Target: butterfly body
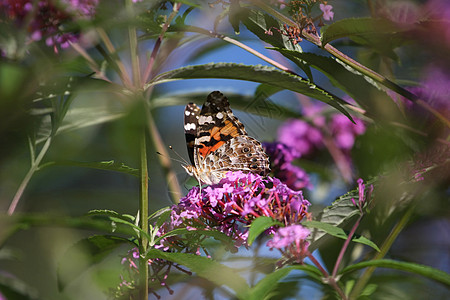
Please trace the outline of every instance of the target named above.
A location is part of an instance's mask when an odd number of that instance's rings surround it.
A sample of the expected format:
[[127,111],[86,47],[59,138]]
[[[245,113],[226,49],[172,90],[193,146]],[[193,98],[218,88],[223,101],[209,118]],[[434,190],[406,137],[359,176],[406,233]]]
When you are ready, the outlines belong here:
[[185,133],[187,146],[192,165],[184,166],[187,173],[195,177],[198,181],[209,185],[218,183],[225,175],[229,171],[239,171],[256,173],[265,176],[270,171],[268,158],[261,145],[257,140],[247,135],[243,125],[233,114],[230,108],[228,100],[222,93],[216,91],[209,94],[206,101],[201,110],[195,103],[189,103],[185,109]]

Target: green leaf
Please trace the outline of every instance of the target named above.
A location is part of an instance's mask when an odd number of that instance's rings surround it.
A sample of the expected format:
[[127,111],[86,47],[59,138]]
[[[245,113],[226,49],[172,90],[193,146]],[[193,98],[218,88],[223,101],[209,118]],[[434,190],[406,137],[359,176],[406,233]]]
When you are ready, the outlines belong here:
[[[344,231],[342,228],[337,227],[330,224],[316,221],[306,221],[301,224],[309,228],[315,228],[320,229],[325,232],[335,237],[337,237],[345,240],[349,237],[348,236]],[[380,250],[377,245],[368,239],[362,236],[358,236],[354,235],[351,241],[367,245],[379,252]]]
[[387,259],[381,259],[379,260],[374,260],[361,262],[347,267],[342,270],[341,274],[352,272],[368,267],[379,267],[399,270],[420,275],[436,281],[441,283],[447,286],[450,286],[450,275],[444,271],[427,266],[413,263],[396,261]]
[[231,248],[234,242],[232,238],[226,234],[222,232],[215,230],[204,230],[200,229],[194,230],[189,230],[185,228],[177,228],[155,239],[153,244],[156,244],[160,242],[160,240],[168,237],[180,235],[186,234],[184,235],[202,235],[210,237],[212,237],[217,240],[223,242],[221,243],[227,245]]
[[160,74],[146,85],[146,89],[154,85],[177,80],[185,79],[216,78],[243,80],[264,83],[303,94],[324,102],[336,108],[352,120],[351,117],[343,106],[346,102],[305,79],[299,76],[282,71],[275,68],[261,65],[247,65],[231,63],[209,63],[209,64],[189,66],[173,70]]
[[[358,208],[355,207],[351,200],[352,197],[357,201],[359,196],[358,191],[359,190],[355,189],[340,197],[332,203],[332,205],[325,208],[321,214],[317,216],[316,221],[329,224],[337,227],[341,227],[345,225],[349,220],[360,213]],[[311,232],[310,240],[311,244],[310,244],[309,248],[311,252],[318,248],[326,239],[326,232],[322,230],[316,229]],[[372,179],[366,183],[367,186],[374,183],[376,179]]]
[[297,266],[286,267],[275,271],[265,275],[263,279],[258,282],[255,286],[251,288],[250,292],[250,296],[248,299],[256,300],[263,299],[272,291],[277,287],[279,281],[285,277],[293,270],[301,270],[313,277],[320,282],[322,277],[321,272],[315,267],[311,265],[295,265]]
[[322,44],[323,46],[332,41],[340,38],[347,37],[372,38],[377,37],[381,37],[385,35],[390,35],[408,30],[406,27],[399,27],[396,23],[386,19],[362,18],[349,18],[334,22],[333,24],[323,27],[321,31],[322,35]]
[[164,207],[153,213],[148,217],[148,220],[152,220],[153,219],[158,218],[156,222],[156,226],[159,227],[165,222],[170,215],[172,210],[171,209],[170,207]]
[[358,72],[335,58],[322,56],[312,53],[297,52],[278,48],[271,48],[282,53],[289,53],[325,74],[329,79],[333,85],[343,90],[357,102],[360,106],[366,110],[369,116],[374,116],[384,120],[386,117],[386,111],[389,111],[389,116],[393,114],[398,116],[400,113],[397,106],[393,101],[380,87],[375,81]]
[[[267,99],[269,95],[262,93],[251,96],[227,92],[226,95],[230,103],[234,110],[240,110],[252,114],[270,118],[283,120],[287,118],[300,118],[301,114],[291,109],[274,103],[268,99]],[[194,92],[196,93],[189,92],[173,95],[162,95],[152,99],[152,107],[156,108],[174,105],[184,105],[189,102],[193,102],[202,106],[206,99],[206,95],[211,91],[206,92]],[[274,88],[278,91],[282,89]]]
[[[282,23],[269,15],[257,10],[252,10],[244,9],[240,15],[241,17],[241,22],[254,34],[261,40],[271,45],[282,49],[291,50],[295,52],[302,52],[302,49],[299,43],[295,44],[288,37],[282,33],[285,31]],[[308,65],[296,58],[292,56],[287,51],[281,55],[283,55],[292,61],[303,70],[308,78],[312,79],[312,74]]]
[[258,236],[262,233],[267,229],[273,226],[282,225],[280,222],[270,217],[263,216],[257,218],[251,223],[250,227],[247,241],[249,245],[250,246]]
[[62,291],[67,285],[78,277],[90,267],[100,262],[115,249],[122,244],[131,243],[129,240],[120,237],[107,235],[96,235],[80,241],[66,251],[66,252],[62,257],[58,265],[57,274],[59,291]]
[[199,276],[212,282],[219,286],[225,285],[234,291],[238,299],[248,299],[249,287],[244,278],[239,275],[237,271],[218,262],[208,258],[196,255],[185,253],[169,253],[154,249],[152,249],[146,254],[146,259],[158,258],[168,260],[187,267],[193,272],[194,272]]
[[110,171],[114,171],[131,175],[139,177],[139,169],[133,168],[128,166],[123,163],[116,162],[113,160],[109,161],[95,162],[84,162],[70,161],[57,161],[49,162],[40,166],[40,169],[50,166],[69,166],[89,168]]

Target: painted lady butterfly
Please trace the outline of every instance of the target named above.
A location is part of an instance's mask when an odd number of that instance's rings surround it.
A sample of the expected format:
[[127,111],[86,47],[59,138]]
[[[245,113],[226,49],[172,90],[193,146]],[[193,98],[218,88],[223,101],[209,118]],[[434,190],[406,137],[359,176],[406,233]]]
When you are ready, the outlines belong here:
[[200,183],[209,184],[217,184],[225,175],[229,171],[236,171],[251,172],[265,176],[270,170],[268,157],[262,147],[260,142],[253,138],[248,136],[242,123],[233,115],[227,98],[220,91],[214,91],[208,95],[207,99],[201,110],[195,103],[189,103],[185,109],[184,125],[186,141],[189,155],[192,165],[183,166],[189,175],[194,176]]

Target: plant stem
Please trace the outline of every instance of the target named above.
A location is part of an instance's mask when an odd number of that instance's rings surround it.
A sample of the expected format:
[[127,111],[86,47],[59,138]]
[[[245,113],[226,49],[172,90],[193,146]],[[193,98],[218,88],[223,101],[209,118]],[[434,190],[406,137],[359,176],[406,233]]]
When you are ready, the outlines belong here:
[[[400,220],[394,227],[386,239],[381,247],[379,252],[374,256],[373,260],[382,259],[386,254],[399,234],[407,224],[414,210],[412,205],[406,212]],[[368,267],[359,278],[352,290],[350,294],[349,299],[357,299],[357,298],[366,285],[374,271],[375,271],[376,267]]]
[[355,232],[358,227],[363,216],[363,214],[360,214],[359,218],[357,220],[351,230],[342,248],[341,249],[337,259],[331,276],[335,279],[340,265],[341,263],[346,250],[347,250],[349,244]]
[[178,13],[180,6],[181,8],[181,3],[174,3],[173,5],[173,9],[171,13],[164,24],[158,37],[153,48],[150,58],[143,76],[144,80],[144,83],[150,80],[151,76],[151,72],[153,68],[155,60],[161,45],[163,39],[165,34],[169,27],[172,21]]
[[8,215],[12,215],[14,212],[24,191],[35,172],[37,171],[42,160],[48,150],[52,140],[52,136],[48,137],[36,159],[31,162],[31,166],[29,170],[20,185],[7,211]]
[[312,254],[308,251],[307,255],[310,260],[314,263],[322,273],[324,276],[326,284],[327,283],[337,291],[337,292],[343,300],[347,300],[348,299],[344,292],[342,290],[337,283],[334,277],[330,277],[329,273],[325,270],[322,266]]
[[[141,157],[140,162],[140,192],[139,215],[140,228],[148,234],[148,173],[146,141],[146,131],[144,126],[141,133],[140,150]],[[140,291],[139,294],[141,300],[148,300],[148,283],[149,279],[148,266],[148,260],[145,258],[147,250],[148,245],[148,241],[145,235],[140,236],[139,249],[140,256],[139,263],[139,287]]]

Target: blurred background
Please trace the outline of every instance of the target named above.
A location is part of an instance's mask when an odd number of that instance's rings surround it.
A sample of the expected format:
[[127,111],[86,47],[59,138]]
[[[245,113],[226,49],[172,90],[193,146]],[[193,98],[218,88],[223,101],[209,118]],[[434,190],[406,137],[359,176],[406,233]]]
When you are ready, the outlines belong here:
[[[112,161],[135,169],[139,169],[139,106],[117,95],[121,80],[114,72],[106,73],[113,85],[105,85],[99,80],[88,80],[91,72],[85,59],[73,47],[59,48],[45,40],[27,40],[29,33],[25,25],[12,22],[11,11],[4,10],[0,15],[1,48],[0,67],[0,210],[5,213],[0,216],[0,287],[10,287],[8,299],[107,299],[105,292],[120,284],[121,258],[130,249],[122,247],[112,252],[106,259],[66,285],[64,290],[58,291],[57,271],[59,262],[72,259],[64,256],[68,248],[80,239],[97,232],[90,230],[72,229],[54,224],[17,229],[12,219],[5,216],[13,198],[30,169],[30,148],[38,154],[58,117],[48,111],[63,111],[66,103],[68,109],[41,163],[41,168],[34,173],[26,187],[15,212],[19,216],[30,214],[61,218],[81,216],[94,209],[108,209],[124,214],[137,215],[139,199],[139,178],[130,174],[93,167],[95,163]],[[303,157],[294,163],[308,173],[311,183],[304,191],[306,198],[312,203],[311,212],[319,212],[336,198],[355,186],[356,178],[368,179],[383,173],[397,181],[387,182],[380,194],[389,203],[403,198],[397,195],[405,190],[395,185],[403,175],[393,173],[417,158],[424,169],[433,166],[414,197],[415,210],[409,225],[392,247],[389,257],[428,265],[449,272],[450,234],[449,204],[448,130],[421,111],[409,110],[408,103],[402,107],[402,114],[414,116],[417,130],[428,132],[426,138],[419,134],[398,134],[381,125],[368,122],[365,133],[357,137],[351,153],[355,182],[344,182],[326,149],[315,155]],[[352,39],[341,39],[332,43],[342,52],[425,98],[431,99],[430,104],[449,118],[450,72],[450,30],[447,23],[427,22],[420,30],[400,40],[381,41],[376,46]],[[191,100],[201,104],[210,92],[218,90],[229,97],[233,111],[252,136],[263,142],[278,141],[279,128],[287,118],[275,110],[269,110],[266,116],[253,115],[239,102],[243,96],[252,97],[259,84],[249,81],[214,79],[195,79],[163,83],[154,87],[150,101],[151,112],[164,147],[171,146],[188,162],[183,129],[183,113],[185,104]],[[356,1],[328,1],[333,7],[334,19],[328,23],[351,17],[367,17],[384,18],[405,25],[421,21],[430,16],[450,21],[450,4],[446,1]],[[129,21],[123,11],[123,1],[98,1],[96,12],[89,21],[82,19],[78,43],[98,62],[103,60],[96,45],[102,40],[92,26],[101,27],[109,36],[127,70],[131,71],[126,26]],[[158,67],[158,73],[190,65],[198,65],[214,62],[230,62],[251,65],[267,63],[242,49],[219,40],[204,36],[187,44],[178,45]],[[150,212],[173,204],[172,199],[184,196],[195,183],[183,170],[177,154],[168,150],[174,174],[167,179],[154,144],[149,144],[148,149]],[[450,295],[447,288],[419,277],[407,276],[402,283],[381,272],[374,279],[380,286],[380,299],[444,299]],[[225,18],[217,30],[234,38],[305,76],[301,70],[258,39],[242,25],[238,36]],[[201,3],[202,10],[194,8],[184,22],[213,31],[215,18],[224,11],[221,4],[210,6]],[[302,104],[318,102],[288,91],[281,91],[265,100],[302,114]],[[299,282],[299,292],[290,298],[320,299],[324,295],[320,287],[302,280],[302,275],[293,273],[285,282]],[[380,209],[373,215],[385,213],[389,221],[381,225],[372,219],[363,224],[375,240],[380,241],[374,233],[379,225],[380,236],[386,236],[397,215],[387,213]],[[176,291],[174,296],[160,290],[163,299],[186,299],[199,296],[200,290],[181,285],[172,286]],[[154,47],[156,35],[142,30],[139,47],[142,63]],[[342,98],[346,95],[319,72],[313,69],[314,82]],[[171,49],[170,43],[196,34],[171,32],[162,52]],[[145,14],[155,3],[137,1],[135,9],[142,11],[143,18],[154,16]],[[300,45],[304,51],[323,55],[327,53],[304,40]],[[181,195],[170,189],[169,181],[178,182],[181,188]],[[173,6],[166,2],[167,10],[157,11],[167,16]],[[339,242],[327,245],[324,249],[339,249]],[[240,251],[239,255],[251,257],[252,251]],[[67,88],[72,92],[70,97],[61,96]],[[266,256],[276,257],[275,253],[265,251]],[[334,255],[323,261],[330,264]],[[404,101],[397,95],[392,101]],[[83,257],[73,264],[86,262]],[[187,6],[183,5],[180,12],[186,12]],[[0,1],[3,8],[9,1]]]

